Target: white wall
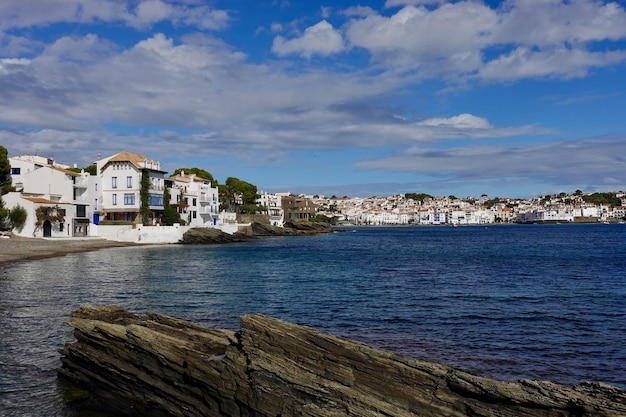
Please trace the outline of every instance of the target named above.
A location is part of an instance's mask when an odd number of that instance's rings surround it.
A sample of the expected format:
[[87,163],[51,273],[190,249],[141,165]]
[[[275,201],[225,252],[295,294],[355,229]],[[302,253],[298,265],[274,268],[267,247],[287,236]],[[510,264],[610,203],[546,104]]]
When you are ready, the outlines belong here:
[[183,226],[179,225],[169,226],[154,226],[132,225],[117,226],[111,225],[96,225],[90,224],[90,235],[102,237],[109,240],[115,241],[151,244],[176,243],[180,241],[184,233],[190,229],[190,226]]

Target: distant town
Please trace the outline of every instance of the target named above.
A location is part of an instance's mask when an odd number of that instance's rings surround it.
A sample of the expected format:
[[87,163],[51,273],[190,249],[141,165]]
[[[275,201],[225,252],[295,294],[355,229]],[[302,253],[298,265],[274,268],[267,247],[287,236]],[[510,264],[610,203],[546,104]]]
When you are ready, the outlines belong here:
[[178,168],[170,177],[161,167],[160,162],[127,150],[107,157],[99,157],[91,167],[79,168],[59,163],[53,159],[36,155],[9,156],[6,148],[0,146],[0,177],[2,189],[0,204],[0,224],[11,233],[19,236],[53,238],[99,237],[112,240],[148,243],[170,243],[179,241],[183,233],[194,227],[217,228],[229,234],[237,232],[242,223],[242,215],[262,215],[272,227],[283,227],[288,223],[308,221],[325,222],[335,225],[479,225],[501,223],[624,223],[626,219],[626,195],[622,191],[602,193],[585,193],[581,190],[531,199],[501,198],[482,195],[478,197],[434,196],[423,193],[411,193],[365,198],[294,194],[289,190],[279,193],[260,192],[255,185],[236,178],[228,178],[224,184],[218,184],[209,172],[198,168]]

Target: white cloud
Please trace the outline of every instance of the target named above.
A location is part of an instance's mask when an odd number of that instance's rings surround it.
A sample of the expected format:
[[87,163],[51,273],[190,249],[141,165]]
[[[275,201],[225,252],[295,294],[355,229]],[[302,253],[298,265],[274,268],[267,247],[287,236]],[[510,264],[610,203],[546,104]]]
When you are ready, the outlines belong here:
[[387,69],[416,72],[422,79],[437,77],[452,80],[465,80],[467,76],[479,74],[485,80],[498,81],[532,77],[560,77],[569,78],[584,75],[591,69],[621,62],[624,49],[619,44],[607,45],[601,53],[596,42],[612,42],[626,39],[626,11],[619,3],[590,0],[565,1],[559,0],[509,0],[495,9],[479,2],[393,1],[389,0],[386,7],[405,5],[400,10],[388,16],[379,13],[353,14],[344,29],[349,45],[367,50],[375,61]]
[[626,10],[616,2],[605,3],[593,0],[581,0],[564,2],[560,0],[509,0],[501,8],[499,15],[500,21],[493,33],[493,43],[506,43],[542,46],[561,45],[568,43],[579,43],[593,41],[622,39],[626,36]]
[[447,118],[434,118],[425,120],[417,124],[427,126],[445,126],[457,128],[472,129],[488,129],[492,127],[487,119],[469,114],[463,114]]
[[[362,168],[418,172],[444,177],[448,180],[474,184],[480,181],[490,181],[494,184],[506,178],[517,178],[522,183],[545,183],[577,187],[587,184],[602,184],[626,186],[626,182],[623,178],[624,160],[620,155],[626,154],[626,137],[612,136],[557,141],[545,144],[533,144],[525,146],[475,146],[442,150],[414,147],[392,156],[364,161],[359,164]],[[618,179],[613,183],[609,184],[608,178]]]
[[581,77],[586,75],[591,67],[603,67],[626,61],[626,51],[604,52],[590,52],[579,49],[558,48],[550,51],[535,51],[525,47],[519,47],[507,55],[503,55],[489,62],[479,71],[478,76],[484,80],[495,81],[515,80],[527,78],[557,77],[568,78]]
[[341,34],[327,21],[324,20],[306,29],[301,37],[291,39],[287,40],[281,36],[275,38],[272,45],[272,51],[281,56],[292,54],[298,54],[304,57],[309,58],[314,55],[326,56],[340,52],[344,50],[344,44]]
[[86,24],[102,22],[121,22],[134,27],[145,27],[161,21],[168,20],[180,25],[194,25],[204,29],[220,29],[225,27],[230,19],[227,12],[207,6],[193,4],[187,5],[174,1],[152,0],[136,1],[126,0],[48,0],[44,1],[36,0],[3,0],[0,4],[0,31],[6,31],[13,28],[20,28],[34,26],[45,26],[56,23],[73,23]]
[[376,15],[353,21],[348,24],[347,35],[351,45],[365,48],[371,52],[375,59],[386,62],[392,65],[399,63],[405,64],[411,62],[417,65],[425,61],[441,59],[475,50],[479,50],[489,42],[488,35],[497,23],[496,12],[485,6],[471,1],[444,5],[432,11],[422,7],[406,6],[390,17]]
[[384,3],[386,8],[398,7],[410,5],[414,6],[419,5],[429,5],[446,3],[448,0],[388,0]]

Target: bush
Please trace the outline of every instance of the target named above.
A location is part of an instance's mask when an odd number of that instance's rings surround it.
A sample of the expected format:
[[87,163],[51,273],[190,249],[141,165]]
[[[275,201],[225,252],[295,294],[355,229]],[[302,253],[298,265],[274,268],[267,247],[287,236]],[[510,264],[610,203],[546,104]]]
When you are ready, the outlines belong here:
[[26,222],[28,215],[26,209],[19,205],[10,210],[8,217],[12,227],[18,229],[22,229]]
[[171,206],[166,206],[168,207],[165,207],[162,215],[161,220],[164,225],[170,226],[174,224],[175,223],[181,223],[181,221],[180,217],[175,208]]

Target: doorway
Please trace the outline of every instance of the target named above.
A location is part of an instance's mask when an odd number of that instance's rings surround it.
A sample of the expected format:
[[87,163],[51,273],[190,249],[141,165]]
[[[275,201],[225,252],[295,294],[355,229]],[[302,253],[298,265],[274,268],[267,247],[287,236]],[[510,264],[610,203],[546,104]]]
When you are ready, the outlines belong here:
[[45,220],[43,224],[43,237],[51,237],[52,233],[52,225],[50,221],[49,220]]

